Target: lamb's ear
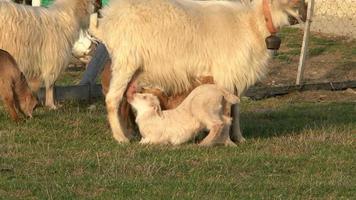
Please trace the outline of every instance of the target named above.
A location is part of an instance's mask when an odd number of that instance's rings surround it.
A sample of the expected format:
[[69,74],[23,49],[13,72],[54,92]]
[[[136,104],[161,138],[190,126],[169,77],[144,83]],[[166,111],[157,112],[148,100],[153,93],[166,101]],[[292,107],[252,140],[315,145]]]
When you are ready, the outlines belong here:
[[161,107],[158,105],[154,105],[154,110],[159,116],[163,116],[162,115]]

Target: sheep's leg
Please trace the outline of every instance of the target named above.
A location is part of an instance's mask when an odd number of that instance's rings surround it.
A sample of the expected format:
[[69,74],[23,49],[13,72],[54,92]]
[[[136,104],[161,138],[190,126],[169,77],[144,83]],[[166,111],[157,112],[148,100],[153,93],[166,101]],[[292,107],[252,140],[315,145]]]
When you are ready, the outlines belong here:
[[240,106],[238,102],[237,104],[233,105],[231,109],[232,111],[232,117],[233,119],[231,128],[230,132],[230,136],[232,140],[232,141],[241,143],[246,141],[244,137],[242,135],[240,127]]
[[[28,78],[28,83],[30,90],[34,93],[36,93],[36,97],[38,98],[38,94],[37,94],[41,86],[42,80],[39,78],[30,78],[29,80]],[[40,103],[43,105],[43,104],[42,100]]]
[[130,81],[126,90],[126,97],[128,101],[132,100],[134,95],[137,91],[138,90],[137,85],[136,77],[133,77],[131,81]]
[[[109,123],[113,133],[113,137],[119,142],[129,142],[129,138],[124,134],[123,127],[125,126],[122,126],[123,122],[119,115],[118,116],[118,111],[122,101],[122,98],[125,92],[127,86],[134,75],[135,71],[128,72],[126,71],[117,71],[116,73],[112,73],[112,77],[110,83],[109,90],[106,96],[106,104],[108,115],[108,117]],[[115,66],[113,66],[113,69],[115,69]]]
[[36,92],[40,89],[41,83],[41,79],[39,78],[30,78],[32,79],[28,79],[28,83],[30,88],[32,92]]
[[122,102],[120,106],[120,111],[119,116],[120,114],[120,119],[122,122],[121,124],[125,130],[125,133],[130,136],[133,136],[135,132],[135,118],[134,114],[131,109],[131,106],[126,100],[122,100]]
[[54,96],[54,84],[52,84],[48,86],[46,84],[46,94],[45,105],[51,109],[53,109],[53,110],[57,109],[57,106],[55,105]]

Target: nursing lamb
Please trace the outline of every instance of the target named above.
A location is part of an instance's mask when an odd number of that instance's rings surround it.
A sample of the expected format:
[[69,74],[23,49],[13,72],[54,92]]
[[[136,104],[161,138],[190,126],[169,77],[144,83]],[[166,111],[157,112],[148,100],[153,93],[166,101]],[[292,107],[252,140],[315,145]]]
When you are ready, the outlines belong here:
[[[108,6],[102,10],[103,17],[99,24],[98,29],[93,32],[107,47],[112,59],[112,76],[108,93],[106,97],[106,102],[108,117],[114,138],[119,142],[129,142],[129,137],[124,132],[120,122],[122,121],[117,114],[125,92],[135,76],[139,74],[148,86],[156,86],[171,95],[190,90],[192,81],[199,77],[212,76],[215,84],[227,90],[240,96],[252,85],[266,74],[266,68],[270,55],[265,42],[266,37],[275,34],[279,27],[289,24],[288,19],[289,15],[298,17],[296,10],[301,0],[255,0],[250,4],[228,1],[159,0],[112,0]],[[239,125],[239,106],[232,110],[234,115],[231,137],[234,141],[244,141]]]
[[230,137],[226,131],[222,129],[229,129],[231,120],[230,116],[225,116],[223,113],[223,106],[227,103],[234,104],[239,102],[239,98],[223,89],[213,84],[205,84],[194,89],[189,95],[177,108],[163,111],[161,111],[160,103],[157,97],[148,93],[136,93],[129,102],[137,112],[136,121],[138,125],[142,138],[140,143],[146,144],[169,144],[178,145],[187,142],[196,136],[201,131],[206,129],[210,131],[208,135],[203,140],[200,145],[210,146],[216,144],[235,145],[235,143],[231,141]]

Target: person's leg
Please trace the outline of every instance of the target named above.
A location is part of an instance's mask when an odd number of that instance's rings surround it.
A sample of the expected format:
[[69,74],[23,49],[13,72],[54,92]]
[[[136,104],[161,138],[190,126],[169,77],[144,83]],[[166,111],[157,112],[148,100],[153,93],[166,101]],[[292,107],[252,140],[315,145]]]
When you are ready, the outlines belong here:
[[93,57],[89,63],[85,72],[84,73],[83,77],[79,84],[81,85],[90,84],[95,84],[95,81],[97,77],[98,73],[102,72],[102,71],[104,68],[104,66],[108,60],[109,58],[110,60],[109,54],[104,44],[100,43],[97,46],[97,48]]

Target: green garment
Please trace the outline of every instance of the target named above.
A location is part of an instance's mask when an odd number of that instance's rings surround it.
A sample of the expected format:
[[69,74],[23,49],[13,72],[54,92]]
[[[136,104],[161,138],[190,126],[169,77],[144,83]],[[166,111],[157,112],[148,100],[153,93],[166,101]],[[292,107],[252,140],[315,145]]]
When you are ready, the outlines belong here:
[[102,5],[105,6],[108,4],[109,0],[102,0]]
[[[55,0],[41,0],[41,6],[47,7],[52,4],[52,2]],[[109,0],[102,0],[102,5],[105,6],[108,4]]]
[[41,6],[48,7],[50,5],[51,5],[54,0],[41,0]]

